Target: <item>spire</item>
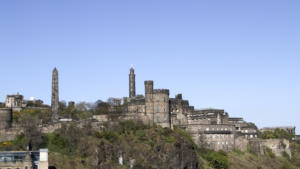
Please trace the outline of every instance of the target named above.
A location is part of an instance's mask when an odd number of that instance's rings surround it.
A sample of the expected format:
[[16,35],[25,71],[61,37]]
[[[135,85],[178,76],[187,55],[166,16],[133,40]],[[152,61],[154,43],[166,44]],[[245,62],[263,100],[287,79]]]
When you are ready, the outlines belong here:
[[129,95],[130,99],[131,97],[135,97],[136,96],[135,81],[135,76],[133,67],[132,65],[130,69],[129,80]]

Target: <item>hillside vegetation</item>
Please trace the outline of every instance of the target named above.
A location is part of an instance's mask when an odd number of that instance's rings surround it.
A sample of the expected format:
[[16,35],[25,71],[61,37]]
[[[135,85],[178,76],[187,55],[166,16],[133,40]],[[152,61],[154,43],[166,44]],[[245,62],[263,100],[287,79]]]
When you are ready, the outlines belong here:
[[195,144],[187,133],[176,127],[172,130],[168,128],[162,128],[158,126],[149,126],[145,125],[140,122],[124,121],[105,125],[103,131],[93,131],[91,126],[87,125],[82,128],[78,128],[75,124],[66,125],[53,133],[44,135],[40,134],[36,130],[33,135],[25,133],[13,141],[0,143],[0,150],[25,150],[28,144],[34,149],[43,148],[47,147],[49,150],[49,165],[59,169],[127,169],[131,168],[136,169],[196,169],[217,168],[250,169],[276,168],[280,169],[284,168],[296,168],[300,166],[300,161],[299,144],[293,144],[293,158],[283,157],[278,158],[270,154],[264,156],[252,154],[248,152],[241,152],[237,150],[227,153],[222,151],[216,152],[199,148]]

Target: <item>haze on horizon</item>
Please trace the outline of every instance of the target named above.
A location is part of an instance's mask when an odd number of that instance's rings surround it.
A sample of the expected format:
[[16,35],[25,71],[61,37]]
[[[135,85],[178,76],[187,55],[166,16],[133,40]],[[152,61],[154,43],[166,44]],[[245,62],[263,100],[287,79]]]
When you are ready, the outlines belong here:
[[49,1],[28,0],[24,1],[9,0],[0,2],[0,53],[2,77],[0,79],[0,102],[4,102],[7,94],[21,93],[28,99],[33,96],[49,104],[51,99],[51,74],[54,67],[59,69],[60,100],[68,100],[93,102],[99,99],[105,100],[109,97],[119,97],[128,96],[128,77],[130,65],[135,66],[137,94],[144,94],[143,80],[154,80],[154,88],[169,88],[171,97],[178,93],[182,93],[184,99],[188,99],[196,108],[221,108],[228,112],[231,116],[242,117],[247,121],[256,123],[259,127],[270,126],[296,126],[297,133],[300,134],[300,75],[300,1],[296,0],[283,1],[275,0],[266,0],[240,1],[236,0],[220,1],[184,1],[164,0],[140,1],[136,0],[126,1],[117,0],[109,1],[75,1],[71,0],[61,1],[57,0]]

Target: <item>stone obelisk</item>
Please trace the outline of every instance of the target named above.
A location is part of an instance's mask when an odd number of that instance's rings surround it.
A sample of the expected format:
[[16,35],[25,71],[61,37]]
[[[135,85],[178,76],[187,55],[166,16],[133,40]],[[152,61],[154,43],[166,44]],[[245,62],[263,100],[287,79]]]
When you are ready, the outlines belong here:
[[58,72],[56,68],[54,68],[52,74],[52,95],[51,104],[52,116],[52,120],[54,121],[58,120],[58,116],[59,100],[59,94],[58,77]]
[[135,81],[135,76],[133,67],[131,67],[129,77],[129,98],[135,97],[136,96]]

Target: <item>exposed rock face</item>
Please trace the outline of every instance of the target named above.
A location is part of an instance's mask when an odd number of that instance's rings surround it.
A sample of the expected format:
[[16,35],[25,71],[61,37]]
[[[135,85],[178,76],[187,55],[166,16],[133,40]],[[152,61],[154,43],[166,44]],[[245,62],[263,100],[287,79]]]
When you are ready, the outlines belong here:
[[139,130],[135,132],[135,136],[128,136],[132,138],[129,140],[127,134],[116,137],[115,139],[108,142],[106,139],[101,139],[100,145],[98,144],[97,148],[94,152],[88,163],[93,163],[94,168],[108,169],[113,168],[115,164],[120,162],[120,159],[122,159],[122,165],[125,165],[134,169],[141,168],[150,168],[157,169],[159,168],[166,169],[170,168],[175,169],[197,169],[199,165],[197,156],[196,151],[191,143],[178,134],[173,132],[169,129],[158,128],[158,129]]
[[265,154],[265,152],[268,148],[269,149],[273,152],[275,156],[282,156],[283,151],[284,152],[288,154],[291,158],[290,142],[288,140],[284,139],[253,139],[249,141],[249,143],[251,148],[251,152],[258,154]]
[[52,118],[53,120],[57,120],[58,116],[59,100],[59,94],[58,77],[58,72],[56,68],[54,68],[52,75],[52,94],[51,105],[51,109],[53,114]]

